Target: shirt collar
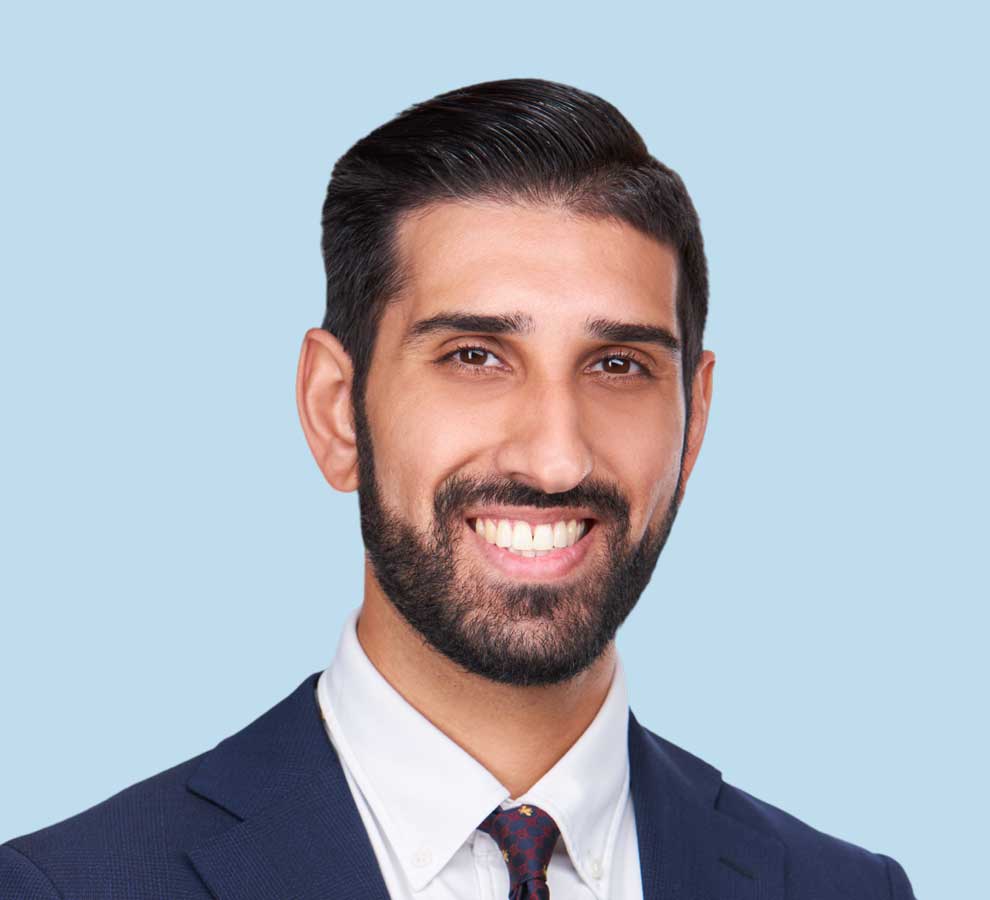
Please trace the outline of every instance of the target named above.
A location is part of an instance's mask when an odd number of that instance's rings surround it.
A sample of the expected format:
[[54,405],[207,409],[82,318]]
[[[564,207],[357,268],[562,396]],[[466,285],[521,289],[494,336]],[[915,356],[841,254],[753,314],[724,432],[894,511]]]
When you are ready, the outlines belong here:
[[607,695],[595,717],[583,733],[558,762],[532,787],[512,803],[531,803],[548,812],[557,824],[573,865],[589,889],[599,896],[611,879],[615,847],[629,789],[628,734],[628,702],[624,670],[617,654],[615,672]]
[[556,820],[572,864],[596,896],[608,879],[618,829],[628,792],[629,776],[627,736],[628,710],[624,673],[618,659],[611,687],[593,722],[564,755],[523,797],[511,799],[508,790],[484,767],[407,702],[378,671],[363,650],[355,631],[360,607],[351,612],[344,624],[333,661],[318,681],[317,694],[322,714],[338,751],[387,838],[412,889],[419,891],[434,878],[492,810],[529,802],[547,811]]

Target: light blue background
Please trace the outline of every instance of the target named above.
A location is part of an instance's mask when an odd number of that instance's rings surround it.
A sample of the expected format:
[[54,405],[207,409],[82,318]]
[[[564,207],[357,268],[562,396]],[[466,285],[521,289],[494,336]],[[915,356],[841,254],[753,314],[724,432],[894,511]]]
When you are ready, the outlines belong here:
[[573,83],[611,100],[637,125],[653,152],[683,175],[701,214],[713,279],[707,346],[717,353],[711,426],[685,502],[651,585],[619,637],[635,712],[643,723],[722,769],[726,779],[821,829],[901,860],[922,898],[972,897],[985,879],[987,722],[986,501],[987,186],[985,24],[972,5],[526,4],[314,5],[36,4],[8,13],[0,32],[4,101],[0,363],[3,388],[0,841],[71,815],[136,781],[202,751],[250,721],[331,659],[344,616],[361,601],[362,552],[355,495],[338,495],[323,482],[301,435],[292,394],[301,335],[322,318],[323,276],[318,249],[320,205],[333,162],[358,138],[409,104],[460,85],[501,77],[538,76]]

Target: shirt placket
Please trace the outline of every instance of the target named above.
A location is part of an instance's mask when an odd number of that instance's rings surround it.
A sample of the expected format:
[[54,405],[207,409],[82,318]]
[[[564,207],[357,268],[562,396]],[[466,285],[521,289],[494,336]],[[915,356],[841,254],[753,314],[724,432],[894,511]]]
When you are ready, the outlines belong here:
[[479,900],[502,900],[503,889],[503,881],[507,882],[507,873],[504,860],[500,856],[494,841],[481,831],[476,831],[472,838],[472,856],[479,892]]

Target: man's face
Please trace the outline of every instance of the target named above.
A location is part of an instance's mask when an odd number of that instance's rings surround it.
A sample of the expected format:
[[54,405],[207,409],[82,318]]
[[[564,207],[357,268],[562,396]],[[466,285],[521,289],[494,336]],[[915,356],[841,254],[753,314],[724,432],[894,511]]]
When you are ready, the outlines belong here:
[[[622,223],[577,217],[560,209],[480,203],[441,203],[401,221],[397,239],[408,288],[382,314],[363,402],[354,396],[362,533],[376,581],[387,598],[431,646],[469,671],[502,683],[521,685],[559,683],[583,671],[602,653],[645,589],[676,514],[682,477],[685,409],[678,342],[675,252]],[[498,316],[519,326],[510,331],[478,322],[426,327],[422,324],[436,317]],[[601,334],[600,322],[650,326],[658,334]],[[553,549],[516,552],[504,546],[510,533],[515,542]],[[575,541],[572,519],[583,524],[584,534]]]

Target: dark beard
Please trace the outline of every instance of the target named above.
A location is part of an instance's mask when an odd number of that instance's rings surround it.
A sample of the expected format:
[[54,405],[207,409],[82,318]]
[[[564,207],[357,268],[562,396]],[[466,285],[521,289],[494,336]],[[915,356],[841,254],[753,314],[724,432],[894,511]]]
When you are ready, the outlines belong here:
[[[376,478],[372,442],[362,398],[355,394],[354,411],[359,477],[359,503],[363,541],[378,582],[392,605],[429,645],[467,671],[496,682],[520,686],[557,684],[569,680],[586,669],[602,654],[648,584],[677,514],[682,472],[664,517],[655,528],[648,528],[638,545],[630,547],[628,503],[612,486],[586,482],[564,493],[547,495],[516,482],[486,480],[479,482],[456,477],[447,480],[434,497],[435,534],[424,535],[383,506]],[[568,584],[492,581],[491,569],[458,575],[455,563],[467,533],[463,511],[471,506],[492,504],[526,506],[547,509],[582,505],[596,514],[595,530],[603,529],[608,551],[597,555],[593,549],[582,563],[584,577]]]

